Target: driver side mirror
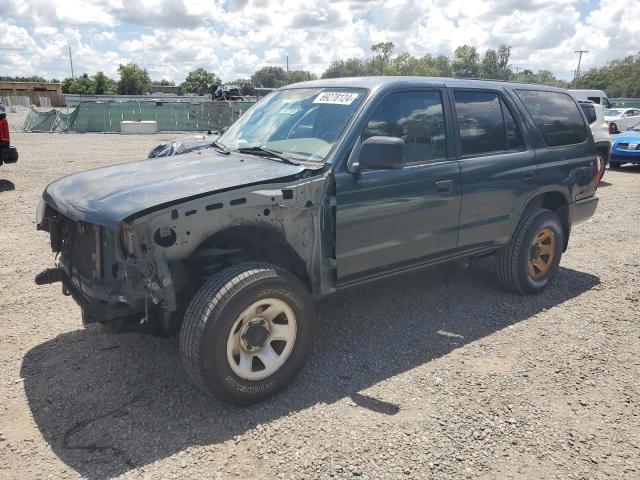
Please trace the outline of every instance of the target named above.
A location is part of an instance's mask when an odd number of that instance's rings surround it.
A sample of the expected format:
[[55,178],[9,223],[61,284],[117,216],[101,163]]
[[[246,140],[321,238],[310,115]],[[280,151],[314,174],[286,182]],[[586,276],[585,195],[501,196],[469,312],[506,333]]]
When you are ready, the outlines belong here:
[[400,169],[404,167],[405,147],[405,142],[401,138],[381,136],[373,136],[356,145],[349,159],[348,170],[353,174],[365,169]]

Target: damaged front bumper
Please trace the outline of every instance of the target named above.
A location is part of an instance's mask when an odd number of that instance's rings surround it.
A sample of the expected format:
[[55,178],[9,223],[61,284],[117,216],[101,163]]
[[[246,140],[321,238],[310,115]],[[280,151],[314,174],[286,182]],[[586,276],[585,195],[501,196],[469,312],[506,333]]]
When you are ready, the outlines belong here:
[[64,295],[71,295],[82,310],[83,323],[108,322],[126,317],[149,318],[150,311],[155,315],[161,311],[166,320],[177,307],[173,281],[167,260],[163,255],[145,257],[136,259],[123,254],[119,249],[119,231],[114,229],[69,219],[50,207],[44,205],[38,207],[37,221],[38,229],[47,231],[50,235],[52,251],[59,255],[55,268],[46,269],[35,276],[35,283],[41,285],[61,283]]
[[[123,318],[129,318],[133,316],[148,319],[150,314],[150,309],[157,313],[159,305],[167,318],[176,308],[176,301],[169,269],[166,260],[159,259],[160,278],[144,278],[138,271],[134,280],[129,267],[127,278],[112,284],[101,284],[97,282],[81,278],[76,274],[71,275],[68,269],[63,265],[53,268],[46,269],[36,275],[35,283],[39,285],[58,283],[62,284],[63,293],[72,297],[82,310],[83,323],[107,322]],[[144,288],[139,289],[132,286],[140,283],[144,284]]]

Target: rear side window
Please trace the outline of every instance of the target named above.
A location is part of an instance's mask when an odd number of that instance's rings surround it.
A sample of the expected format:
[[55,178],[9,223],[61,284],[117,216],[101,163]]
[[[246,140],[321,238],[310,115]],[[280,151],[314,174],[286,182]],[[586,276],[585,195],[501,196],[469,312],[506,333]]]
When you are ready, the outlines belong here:
[[596,115],[595,108],[593,105],[585,104],[581,104],[581,107],[583,111],[584,112],[589,124],[591,124],[595,122],[597,118]]
[[410,163],[427,162],[446,158],[444,114],[440,92],[435,91],[419,91],[394,93],[384,98],[373,113],[364,130],[362,137],[364,139],[374,136],[387,136],[401,138],[405,143],[406,162]]
[[587,97],[587,99],[596,103],[600,104],[600,97]]
[[540,132],[547,146],[552,147],[582,143],[588,137],[587,128],[575,102],[569,95],[558,92],[526,90],[516,90],[517,95],[519,96]]
[[524,144],[521,133],[510,111],[496,92],[490,92],[455,90],[454,94],[461,146],[462,155],[478,155],[511,150],[520,150],[524,148]]

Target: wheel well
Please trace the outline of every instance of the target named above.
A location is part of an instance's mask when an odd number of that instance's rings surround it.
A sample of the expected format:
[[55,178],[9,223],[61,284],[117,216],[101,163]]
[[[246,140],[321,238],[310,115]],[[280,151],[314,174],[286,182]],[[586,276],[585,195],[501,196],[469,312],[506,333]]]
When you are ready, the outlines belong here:
[[556,212],[560,217],[564,232],[564,241],[563,252],[567,249],[570,232],[569,215],[569,210],[566,198],[562,193],[555,191],[557,192],[548,192],[537,196],[531,199],[523,211],[526,212],[535,208],[544,208]]
[[201,244],[191,257],[192,261],[188,261],[191,270],[196,269],[206,268],[207,264],[212,264],[212,268],[220,268],[236,263],[250,261],[266,262],[284,268],[299,277],[310,290],[311,284],[305,263],[279,230],[256,226],[237,226],[218,232]]
[[610,149],[605,146],[601,145],[596,147],[596,151],[603,155],[603,156],[606,162],[607,160],[608,162]]

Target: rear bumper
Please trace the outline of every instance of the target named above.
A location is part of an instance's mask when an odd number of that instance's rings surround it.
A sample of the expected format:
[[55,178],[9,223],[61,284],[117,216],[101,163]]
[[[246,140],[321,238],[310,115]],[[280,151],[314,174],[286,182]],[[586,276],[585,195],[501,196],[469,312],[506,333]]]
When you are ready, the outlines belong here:
[[570,205],[570,210],[571,224],[574,225],[585,221],[592,217],[597,207],[599,201],[599,197],[593,196],[588,198],[577,201]]
[[17,162],[18,158],[18,150],[14,147],[0,147],[0,164],[5,163],[13,163]]

